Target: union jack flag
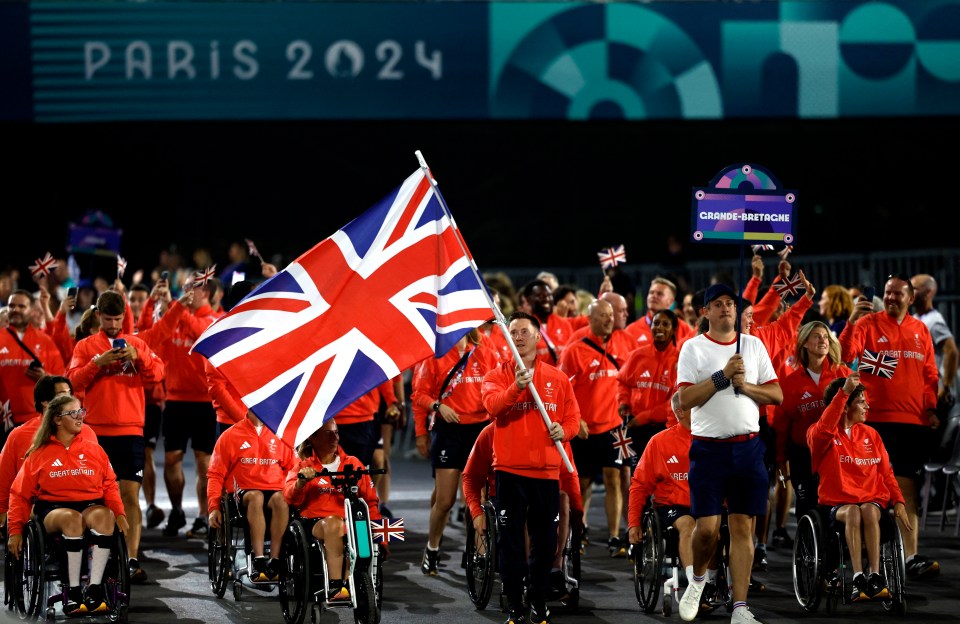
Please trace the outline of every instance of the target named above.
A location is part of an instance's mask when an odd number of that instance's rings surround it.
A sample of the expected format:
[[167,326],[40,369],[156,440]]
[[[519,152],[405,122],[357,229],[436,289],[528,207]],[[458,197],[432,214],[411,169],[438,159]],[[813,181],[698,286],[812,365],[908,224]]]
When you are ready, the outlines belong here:
[[762,251],[771,251],[774,249],[774,245],[765,244],[760,244],[756,245],[752,245],[751,248],[755,255],[759,254]]
[[632,441],[627,434],[625,426],[613,429],[610,433],[614,438],[613,446],[618,452],[618,457],[622,462],[629,458],[636,456],[636,452],[632,449]]
[[774,283],[773,287],[781,298],[789,296],[798,296],[801,292],[805,292],[805,286],[799,274],[795,274],[792,278],[788,276],[784,281]]
[[256,246],[252,240],[247,238],[248,239],[244,239],[247,245],[249,255],[255,257],[262,258]]
[[776,253],[782,260],[786,260],[787,256],[793,251],[793,245],[786,245],[782,251]]
[[35,260],[35,264],[28,266],[31,273],[35,280],[48,276],[54,268],[58,267],[59,265],[49,252],[46,252],[44,258]]
[[371,520],[371,526],[374,542],[405,541],[404,519],[400,518],[394,520],[384,517],[381,521]]
[[13,413],[10,407],[10,401],[6,400],[0,407],[0,421],[2,421],[4,432],[9,432],[15,427],[15,423],[13,419]]
[[898,358],[894,356],[877,352],[873,352],[865,349],[860,359],[858,367],[858,372],[875,375],[890,379],[894,376],[895,370],[898,364]]
[[421,168],[379,203],[291,263],[288,267],[259,286],[197,339],[193,349],[207,357],[240,392],[244,403],[289,445],[296,446],[328,420],[365,393],[429,356],[443,357],[466,333],[487,321],[492,313],[488,296],[473,260],[439,193]]
[[625,251],[624,245],[620,245],[616,247],[605,248],[597,253],[602,269],[611,268],[626,262]]
[[123,277],[125,271],[127,266],[127,261],[118,254],[117,257],[117,273],[118,277]]
[[192,283],[192,287],[199,287],[204,285],[211,279],[215,278],[216,264],[214,264],[203,271],[194,273]]

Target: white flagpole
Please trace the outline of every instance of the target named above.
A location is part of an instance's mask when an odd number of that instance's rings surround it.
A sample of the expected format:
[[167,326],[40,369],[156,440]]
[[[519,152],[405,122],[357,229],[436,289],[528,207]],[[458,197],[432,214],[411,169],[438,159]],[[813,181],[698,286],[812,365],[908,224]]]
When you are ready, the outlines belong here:
[[[425,176],[431,185],[442,208],[458,233],[457,240],[465,256],[470,258],[471,269],[495,317],[495,322],[500,328],[508,344],[516,362],[522,370],[526,369],[507,327],[506,320],[502,312],[492,299],[473,259],[467,252],[455,222],[439,191],[426,163],[420,151],[418,149],[415,153]],[[530,390],[548,431],[552,422],[547,414],[541,398],[531,380],[527,387]],[[575,471],[574,467],[566,453],[561,441],[554,441],[566,468],[571,474]]]

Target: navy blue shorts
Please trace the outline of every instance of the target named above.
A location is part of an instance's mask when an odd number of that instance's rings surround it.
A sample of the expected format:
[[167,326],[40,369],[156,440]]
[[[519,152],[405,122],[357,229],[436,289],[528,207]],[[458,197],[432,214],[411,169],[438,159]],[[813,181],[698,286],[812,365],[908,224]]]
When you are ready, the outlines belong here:
[[145,463],[145,442],[143,436],[100,436],[98,440],[100,445],[107,455],[118,479],[142,483]]
[[689,482],[691,498],[691,514],[696,518],[720,515],[726,500],[728,512],[753,516],[763,516],[767,512],[769,479],[764,459],[766,448],[761,438],[757,436],[750,440],[739,442],[692,440],[689,456],[690,460]]
[[467,459],[480,433],[490,422],[483,422],[464,425],[447,422],[438,417],[431,432],[431,443],[430,447],[431,463],[433,469],[453,469],[462,471],[466,464]]
[[211,454],[215,445],[216,429],[216,413],[211,402],[167,401],[162,418],[162,427],[165,452],[179,451],[186,452],[188,441],[195,452]]
[[587,439],[576,437],[570,440],[571,446],[573,452],[575,465],[580,478],[587,478],[600,473],[603,468],[621,468],[623,464],[619,457],[619,453],[613,446],[615,440],[611,432],[603,432],[598,434],[590,434]]
[[162,411],[160,404],[147,404],[145,407],[145,416],[144,433],[145,445],[151,449],[155,449],[161,433]]
[[372,464],[373,455],[380,437],[379,427],[375,427],[374,420],[350,424],[338,424],[339,444],[347,454],[357,457],[364,466],[368,467]]
[[654,507],[659,519],[661,528],[664,529],[673,526],[677,519],[683,516],[691,516],[690,508],[685,506],[675,505],[670,506],[660,506]]

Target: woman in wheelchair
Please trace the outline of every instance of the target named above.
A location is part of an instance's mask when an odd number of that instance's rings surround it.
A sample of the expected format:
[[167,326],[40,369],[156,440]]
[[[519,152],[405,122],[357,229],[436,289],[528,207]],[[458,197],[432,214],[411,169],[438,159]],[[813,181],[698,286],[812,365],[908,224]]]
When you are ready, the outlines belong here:
[[[258,419],[252,411],[247,411],[246,417],[226,430],[217,441],[209,464],[207,490],[210,527],[217,530],[226,519],[221,518],[220,500],[225,483],[234,482],[238,499],[249,529],[250,549],[254,555],[250,580],[254,582],[274,582],[278,580],[282,566],[279,556],[283,535],[289,522],[289,508],[283,497],[276,495],[283,489],[286,475],[294,466],[295,458],[292,449]],[[270,534],[271,556],[269,561],[265,554],[266,510],[271,512]]]
[[[820,475],[818,495],[819,505],[830,508],[830,521],[842,523],[854,575],[850,601],[884,599],[890,596],[886,580],[880,573],[880,518],[884,510],[893,504],[896,517],[910,530],[903,497],[893,473],[883,442],[874,429],[865,423],[869,407],[864,388],[856,371],[845,378],[840,377],[830,382],[824,393],[825,408],[819,420],[808,429],[807,438],[811,452],[813,469]],[[870,573],[869,578],[864,575],[861,552],[865,547]]]
[[[120,496],[116,476],[105,453],[97,443],[79,435],[86,411],[75,397],[61,395],[50,401],[45,409],[40,426],[11,490],[10,499],[8,548],[15,557],[20,558],[24,526],[29,520],[31,501],[35,500],[33,513],[48,533],[61,533],[66,554],[68,589],[63,611],[67,616],[108,611],[102,581],[105,568],[109,560],[115,524],[125,533],[129,528]],[[80,584],[85,529],[90,531],[93,549],[89,583],[83,593]]]
[[[298,450],[300,460],[287,476],[283,491],[284,497],[289,505],[297,509],[302,520],[308,528],[312,521],[312,535],[323,544],[329,578],[328,601],[351,601],[348,585],[344,577],[345,563],[344,559],[346,530],[343,517],[345,496],[338,486],[333,486],[329,478],[323,478],[323,472],[341,472],[346,469],[365,470],[365,466],[356,457],[347,455],[339,445],[338,431],[336,421],[332,418],[308,437]],[[380,520],[379,501],[371,477],[365,476],[358,484],[360,497],[368,504],[371,520]]]

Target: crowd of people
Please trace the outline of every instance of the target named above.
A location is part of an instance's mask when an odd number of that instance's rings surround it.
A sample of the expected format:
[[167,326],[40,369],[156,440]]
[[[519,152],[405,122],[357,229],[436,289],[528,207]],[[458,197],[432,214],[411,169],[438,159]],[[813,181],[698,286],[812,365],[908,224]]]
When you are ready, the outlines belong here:
[[[729,528],[733,623],[757,621],[746,605],[754,574],[766,571],[766,542],[790,546],[787,519],[793,496],[796,516],[821,507],[842,529],[852,552],[865,551],[866,566],[854,555],[853,602],[889,596],[878,562],[878,517],[889,507],[902,527],[908,578],[918,581],[939,573],[939,563],[920,553],[918,480],[952,404],[959,354],[952,334],[933,303],[937,283],[931,275],[890,275],[874,300],[842,284],[817,288],[783,256],[771,284],[764,283],[764,258],[753,256],[751,280],[740,289],[722,279],[685,293],[668,274],[654,278],[641,302],[611,274],[590,295],[545,273],[516,289],[501,277],[487,279],[494,302],[509,315],[503,331],[492,321],[466,334],[444,357],[427,359],[370,391],[325,423],[298,449],[290,449],[246,407],[231,382],[190,347],[205,330],[278,269],[272,263],[254,261],[236,244],[227,271],[199,279],[161,266],[148,277],[138,271],[129,288],[121,278],[90,280],[83,289],[51,274],[5,295],[0,336],[0,405],[4,408],[0,469],[0,523],[7,525],[7,549],[19,555],[24,524],[33,516],[49,531],[62,533],[69,563],[67,615],[106,610],[100,579],[115,527],[125,535],[131,583],[144,583],[147,575],[138,562],[141,531],[164,523],[164,536],[204,537],[224,522],[218,506],[223,490],[235,491],[252,530],[252,581],[276,582],[283,570],[277,550],[292,508],[298,509],[316,539],[328,544],[329,600],[350,600],[343,564],[343,493],[313,477],[348,466],[385,469],[360,488],[374,520],[389,516],[391,441],[411,412],[417,451],[431,463],[435,484],[421,565],[424,575],[437,576],[442,535],[459,497],[476,531],[489,531],[479,503],[489,498],[497,507],[500,571],[510,624],[546,624],[551,618],[547,603],[564,592],[559,555],[567,525],[577,524],[585,540],[605,542],[610,557],[624,557],[640,539],[640,516],[647,505],[655,508],[663,525],[677,527],[687,586],[679,607],[684,621],[705,611],[717,572],[714,557],[722,514]],[[183,459],[189,447],[194,455],[199,513],[187,529]],[[162,443],[161,469],[171,508],[157,507],[154,450]],[[602,484],[605,527],[586,526],[596,484]],[[89,583],[81,588],[79,566],[88,538],[94,548]],[[53,457],[63,470],[46,470]]]

